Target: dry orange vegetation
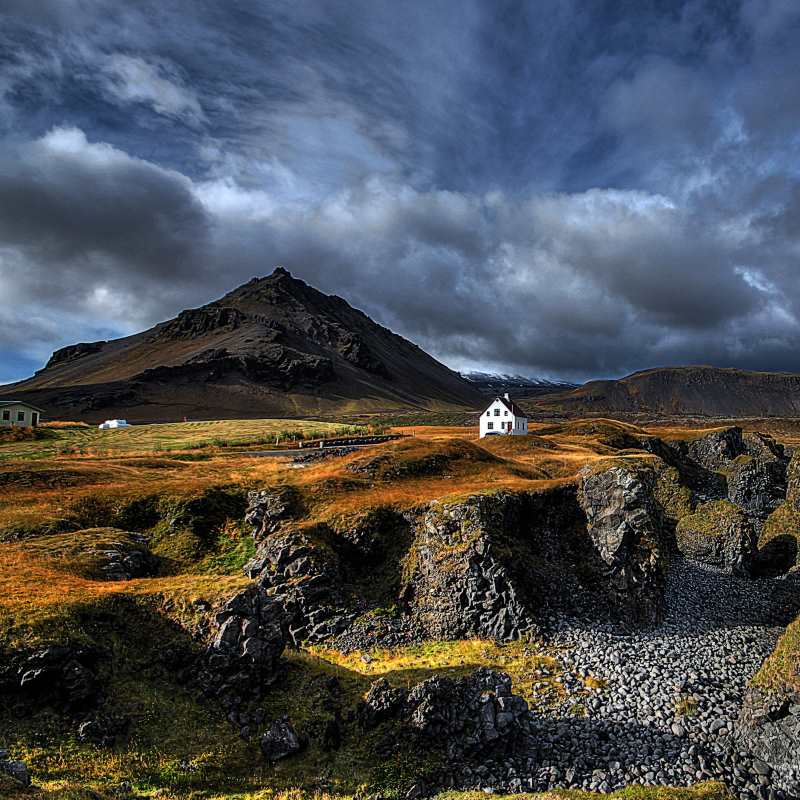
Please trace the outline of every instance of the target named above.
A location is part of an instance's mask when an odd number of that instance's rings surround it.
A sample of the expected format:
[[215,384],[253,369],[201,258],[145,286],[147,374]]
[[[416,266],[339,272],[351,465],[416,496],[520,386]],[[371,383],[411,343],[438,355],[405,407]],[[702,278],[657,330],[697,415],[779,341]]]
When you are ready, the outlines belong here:
[[[167,600],[172,608],[179,608],[199,598],[211,601],[221,596],[229,596],[249,582],[244,576],[181,575],[128,581],[106,581],[89,579],[76,573],[75,563],[69,559],[48,554],[48,541],[7,542],[0,547],[0,627],[6,640],[22,644],[28,638],[38,638],[45,629],[47,638],[56,638],[64,632],[75,633],[73,628],[76,609],[119,594],[135,597],[162,606]],[[70,539],[72,533],[60,535]]]
[[[531,436],[477,438],[477,428],[457,426],[397,428],[407,439],[366,449],[340,459],[327,460],[299,469],[286,469],[286,459],[254,458],[244,453],[220,451],[118,456],[44,454],[36,458],[0,460],[0,532],[43,525],[62,519],[81,498],[100,496],[124,501],[153,493],[178,494],[220,484],[235,484],[254,487],[277,483],[294,484],[307,491],[323,516],[347,513],[376,504],[410,507],[439,497],[508,489],[543,488],[572,478],[583,465],[619,455],[624,434],[653,434],[674,439],[698,435],[701,429],[643,428],[612,420],[594,419],[552,423],[531,423]],[[359,461],[386,456],[409,468],[394,477],[373,481],[368,474],[352,470]],[[440,464],[434,468],[414,472],[427,457],[439,457]],[[0,446],[0,456],[13,445]]]

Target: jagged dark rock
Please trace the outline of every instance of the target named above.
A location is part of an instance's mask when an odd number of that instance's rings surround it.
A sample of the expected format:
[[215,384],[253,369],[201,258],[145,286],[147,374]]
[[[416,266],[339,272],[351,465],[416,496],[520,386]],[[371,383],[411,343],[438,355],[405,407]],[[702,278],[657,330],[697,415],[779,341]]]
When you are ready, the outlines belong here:
[[125,581],[153,575],[157,571],[159,560],[148,549],[147,539],[144,535],[134,532],[124,532],[124,540],[106,542],[101,549],[94,549],[94,553],[100,560],[97,568],[99,572],[98,578],[111,581]]
[[49,705],[67,714],[73,715],[90,711],[98,705],[102,696],[99,683],[94,669],[99,659],[97,652],[68,645],[52,645],[28,655],[20,654],[13,660],[5,687],[29,709]]
[[269,761],[276,761],[288,757],[302,750],[302,742],[286,717],[274,721],[260,739],[260,748],[265,758]]
[[741,746],[773,769],[797,772],[800,767],[800,695],[787,691],[775,691],[752,687],[747,690],[741,713],[737,722],[736,735]]
[[202,692],[220,699],[225,708],[233,708],[245,698],[258,698],[263,689],[274,683],[278,676],[281,656],[287,643],[286,616],[283,606],[257,585],[252,585],[228,600],[214,617],[214,629],[203,660],[204,664],[197,679]]
[[433,503],[422,516],[416,529],[415,554],[415,571],[406,591],[416,623],[425,634],[437,638],[458,638],[481,635],[501,639],[515,639],[536,628],[533,616],[507,566],[498,555],[498,539],[521,526],[521,496],[502,494],[494,497],[475,497],[458,504]]
[[289,635],[293,643],[297,645],[304,641],[314,642],[323,640],[344,630],[355,615],[347,611],[345,599],[340,588],[342,583],[337,554],[330,544],[330,533],[324,525],[286,530],[267,537],[260,546],[256,558],[247,565],[248,573],[257,578],[260,585],[278,599],[285,611]]
[[253,538],[258,542],[262,541],[266,536],[276,531],[283,522],[296,516],[300,502],[297,491],[285,486],[277,490],[252,491],[248,495],[248,507],[245,516],[245,523],[251,526]]
[[664,540],[661,513],[654,499],[654,475],[651,469],[634,466],[615,466],[607,469],[586,468],[580,472],[578,499],[586,515],[589,536],[602,561],[607,566],[606,576],[610,589],[621,608],[627,608],[633,618],[653,623],[660,617],[666,568],[667,548]]
[[400,719],[407,730],[425,741],[445,748],[448,763],[479,756],[486,757],[510,751],[526,737],[530,728],[528,706],[525,700],[513,694],[511,678],[505,673],[487,668],[480,668],[468,676],[458,679],[436,676],[419,683],[409,690],[390,687],[386,681],[378,681],[373,684],[359,712],[361,723],[370,728],[390,718]]
[[83,342],[70,345],[55,351],[45,366],[45,369],[70,362],[101,351],[106,342],[104,341],[99,341],[95,342]]

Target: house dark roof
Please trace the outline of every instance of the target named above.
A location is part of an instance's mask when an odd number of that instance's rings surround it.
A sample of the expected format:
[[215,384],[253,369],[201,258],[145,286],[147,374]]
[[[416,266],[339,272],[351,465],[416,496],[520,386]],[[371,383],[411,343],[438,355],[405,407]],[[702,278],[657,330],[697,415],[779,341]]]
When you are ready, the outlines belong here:
[[527,419],[527,414],[518,406],[511,400],[506,398],[502,396],[500,396],[495,399],[500,401],[514,416],[519,417],[523,417]]
[[22,405],[44,414],[43,410],[25,401],[19,400],[0,400],[0,406],[17,405]]

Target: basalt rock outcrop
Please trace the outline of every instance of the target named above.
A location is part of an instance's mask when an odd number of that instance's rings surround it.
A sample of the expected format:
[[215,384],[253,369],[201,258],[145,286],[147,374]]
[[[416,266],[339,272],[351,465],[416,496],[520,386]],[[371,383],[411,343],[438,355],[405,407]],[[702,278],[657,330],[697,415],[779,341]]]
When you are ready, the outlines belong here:
[[655,622],[660,615],[666,567],[667,552],[663,538],[663,519],[654,497],[654,471],[644,468],[615,466],[604,470],[585,468],[580,475],[578,497],[587,518],[588,534],[606,569],[605,574],[609,588],[618,605],[640,621]]
[[[473,636],[510,640],[538,633],[540,622],[553,611],[594,618],[649,622],[658,618],[662,571],[655,507],[649,509],[653,519],[645,518],[644,493],[628,495],[631,506],[626,512],[619,497],[617,526],[630,516],[623,539],[614,548],[597,530],[589,529],[575,487],[565,486],[542,492],[500,492],[449,503],[437,501],[402,514],[387,508],[374,508],[336,531],[324,524],[299,524],[287,509],[290,504],[270,493],[252,494],[248,515],[259,543],[257,554],[245,570],[286,609],[290,638],[294,643],[323,641],[335,637],[342,648],[374,646],[377,639],[388,646],[422,638],[460,638]],[[607,487],[598,483],[595,497],[588,488],[583,498],[593,516],[601,515]],[[372,611],[394,607],[392,615]]]
[[403,733],[419,739],[421,747],[443,749],[446,766],[428,780],[441,785],[452,785],[453,779],[447,773],[456,766],[479,760],[482,764],[509,756],[526,743],[531,727],[527,701],[512,693],[512,683],[508,674],[487,668],[480,668],[467,677],[456,679],[436,676],[419,683],[409,690],[391,687],[385,679],[375,682],[358,712],[363,728],[369,730],[391,718],[401,723]]
[[276,532],[282,523],[297,516],[300,509],[300,500],[297,491],[288,486],[273,490],[252,491],[248,495],[248,505],[245,517],[245,523],[252,527],[252,535],[256,542],[261,542],[270,534]]
[[[567,485],[542,492],[505,492],[471,497],[459,503],[433,503],[415,520],[414,541],[409,553],[403,597],[408,606],[414,628],[427,637],[454,638],[473,636],[512,640],[536,633],[542,623],[552,612],[592,618],[650,622],[656,618],[660,606],[661,574],[658,548],[645,546],[643,531],[635,543],[619,547],[614,556],[594,538],[576,488]],[[589,510],[593,515],[607,499],[598,497],[596,505]]]
[[288,640],[285,611],[280,603],[270,596],[258,585],[253,585],[229,599],[215,615],[213,631],[203,659],[203,666],[197,678],[198,685],[206,695],[218,698],[224,707],[232,709],[248,699],[257,699],[263,690],[273,684],[279,675],[280,659]]
[[534,615],[522,584],[516,582],[508,564],[509,551],[503,552],[503,544],[523,526],[523,497],[502,494],[496,496],[476,497],[459,504],[433,504],[422,516],[416,528],[414,570],[408,581],[405,594],[408,599],[416,625],[425,635],[435,638],[462,638],[470,636],[486,636],[501,639],[513,639],[535,629]]
[[[275,531],[262,540],[255,558],[246,567],[247,573],[256,579],[260,587],[280,602],[286,616],[288,634],[294,644],[320,641],[343,631],[355,615],[347,608],[347,601],[342,588],[343,583],[339,557],[336,551],[331,532],[325,525],[290,527],[285,530]],[[262,531],[265,520],[260,523]]]

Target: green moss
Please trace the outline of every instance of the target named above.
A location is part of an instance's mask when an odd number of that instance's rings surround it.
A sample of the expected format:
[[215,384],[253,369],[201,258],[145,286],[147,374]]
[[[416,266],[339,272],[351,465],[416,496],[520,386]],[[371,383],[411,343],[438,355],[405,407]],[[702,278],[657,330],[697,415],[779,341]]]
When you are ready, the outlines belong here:
[[780,638],[774,650],[751,681],[752,685],[762,688],[778,691],[800,692],[800,617],[788,626]]
[[684,517],[692,514],[695,508],[692,491],[680,482],[680,476],[677,469],[673,467],[665,467],[657,470],[654,491],[654,497],[668,520],[675,524]]
[[734,504],[727,500],[713,500],[700,505],[693,514],[687,515],[680,519],[677,526],[678,535],[702,536],[712,538],[720,537],[729,529],[732,524],[737,524],[746,519],[742,511]]
[[800,511],[791,503],[787,501],[781,504],[766,520],[758,542],[759,551],[763,552],[779,547],[779,540],[782,540],[783,549],[794,550],[794,564],[800,565]]

